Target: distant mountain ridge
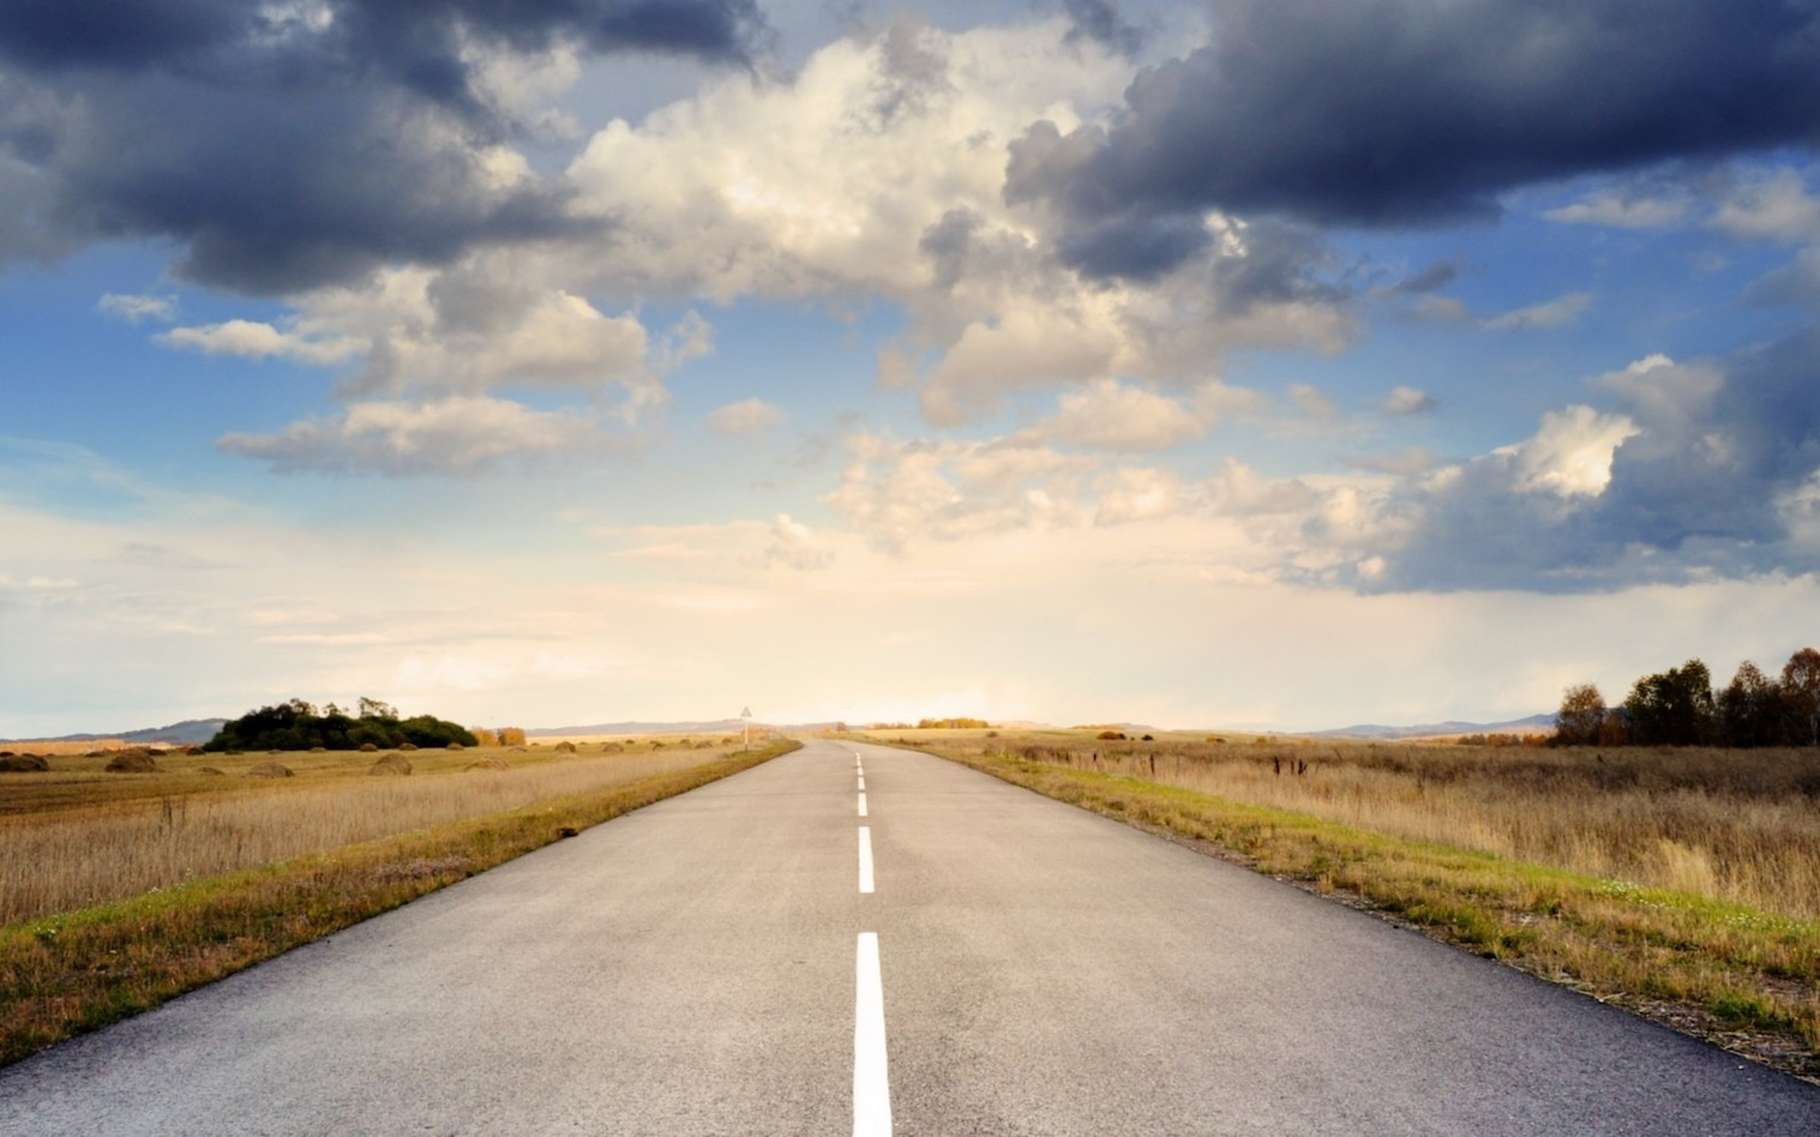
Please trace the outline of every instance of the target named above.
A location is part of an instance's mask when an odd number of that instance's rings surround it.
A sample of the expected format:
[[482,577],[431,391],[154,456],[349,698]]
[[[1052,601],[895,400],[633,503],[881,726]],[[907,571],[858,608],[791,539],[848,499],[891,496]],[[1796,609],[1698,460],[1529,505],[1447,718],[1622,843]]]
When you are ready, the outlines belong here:
[[210,741],[227,720],[223,718],[185,720],[160,727],[108,733],[79,733],[47,738],[17,741],[70,742],[85,742],[116,739],[128,743],[147,743],[162,742],[186,744],[198,744]]
[[1307,733],[1306,737],[1399,739],[1447,735],[1485,733],[1529,733],[1554,730],[1557,717],[1551,713],[1541,713],[1517,719],[1492,723],[1478,723],[1452,720],[1435,723],[1398,726],[1375,724],[1361,724]]
[[[730,733],[740,731],[746,722],[736,717],[718,720],[688,721],[629,721],[531,729],[526,731],[528,737],[554,737],[580,735],[620,734],[663,734]],[[833,727],[834,722],[788,724],[784,725],[765,723],[750,719],[750,726],[789,730],[821,730]]]

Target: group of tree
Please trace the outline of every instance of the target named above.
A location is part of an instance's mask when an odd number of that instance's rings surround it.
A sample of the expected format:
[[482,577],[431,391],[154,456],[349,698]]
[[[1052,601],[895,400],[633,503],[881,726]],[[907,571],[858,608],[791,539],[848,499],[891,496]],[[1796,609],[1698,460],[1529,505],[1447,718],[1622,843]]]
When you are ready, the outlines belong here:
[[203,749],[214,752],[233,750],[306,750],[319,747],[331,750],[356,750],[367,744],[389,749],[408,743],[425,748],[444,747],[453,742],[469,747],[478,744],[475,735],[464,726],[425,714],[402,719],[394,707],[378,700],[362,697],[353,715],[331,702],[320,708],[300,698],[260,708],[225,723]]
[[991,725],[986,720],[963,717],[951,718],[922,718],[917,725],[917,729],[984,729]]
[[1791,656],[1777,677],[1771,677],[1750,661],[1743,662],[1727,687],[1715,690],[1708,667],[1698,659],[1637,680],[1621,707],[1608,707],[1596,686],[1586,684],[1568,688],[1557,716],[1556,743],[1564,745],[1640,745],[1754,747],[1820,745],[1820,651],[1805,647]]

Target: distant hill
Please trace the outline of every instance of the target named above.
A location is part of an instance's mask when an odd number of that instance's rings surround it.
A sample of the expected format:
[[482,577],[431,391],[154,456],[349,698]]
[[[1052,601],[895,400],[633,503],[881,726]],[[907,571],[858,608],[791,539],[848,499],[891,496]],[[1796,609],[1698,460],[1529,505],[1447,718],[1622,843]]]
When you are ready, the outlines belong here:
[[[714,719],[701,722],[594,722],[588,726],[551,726],[523,731],[535,739],[556,739],[565,735],[711,735],[715,733],[732,733],[745,724],[738,719]],[[751,726],[762,726],[757,721]]]
[[143,744],[161,742],[187,745],[204,743],[213,738],[227,720],[222,718],[186,720],[161,727],[102,733],[80,733],[29,741],[64,742],[85,742],[116,739],[125,742]]
[[1488,733],[1536,733],[1553,730],[1556,724],[1554,713],[1541,713],[1514,720],[1492,723],[1455,721],[1399,726],[1363,724],[1307,733],[1305,737],[1400,739],[1447,735]]

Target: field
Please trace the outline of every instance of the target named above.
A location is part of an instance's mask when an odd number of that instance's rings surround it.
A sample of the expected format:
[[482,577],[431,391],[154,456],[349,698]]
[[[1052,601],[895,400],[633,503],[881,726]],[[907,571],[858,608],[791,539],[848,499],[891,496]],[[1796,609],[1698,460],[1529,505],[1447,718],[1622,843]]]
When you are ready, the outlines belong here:
[[1090,731],[885,731],[873,740],[908,743],[1076,804],[1178,836],[1549,978],[1575,985],[1787,1069],[1820,1077],[1820,751],[1595,749],[1346,743],[1160,735],[1155,741],[1101,740]]
[[[526,747],[391,752],[389,767],[408,761],[410,774],[371,772],[388,753],[330,752],[224,755],[158,754],[153,773],[108,773],[109,756],[52,755],[46,771],[0,774],[0,1033],[0,1064],[136,1011],[616,815],[748,767],[797,745],[755,738],[750,753],[716,739],[669,737],[596,742],[545,739]],[[292,776],[259,776],[254,770],[276,762]]]

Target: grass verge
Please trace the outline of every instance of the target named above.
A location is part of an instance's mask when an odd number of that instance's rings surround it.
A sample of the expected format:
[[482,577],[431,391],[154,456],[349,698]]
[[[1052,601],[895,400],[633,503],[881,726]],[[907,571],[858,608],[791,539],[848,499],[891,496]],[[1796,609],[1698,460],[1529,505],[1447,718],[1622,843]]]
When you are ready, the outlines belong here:
[[1568,986],[1810,1081],[1820,1082],[1820,925],[1691,894],[1655,889],[1440,844],[1409,840],[1298,812],[1244,803],[1189,789],[1005,754],[976,752],[935,741],[907,744],[1056,799],[1165,835],[1543,978]]
[[121,902],[92,907],[0,928],[0,1063],[7,1065],[72,1036],[92,1031],[551,843],[562,836],[741,771],[801,746],[789,741],[596,792],[553,798],[511,811],[489,814],[150,892]]

